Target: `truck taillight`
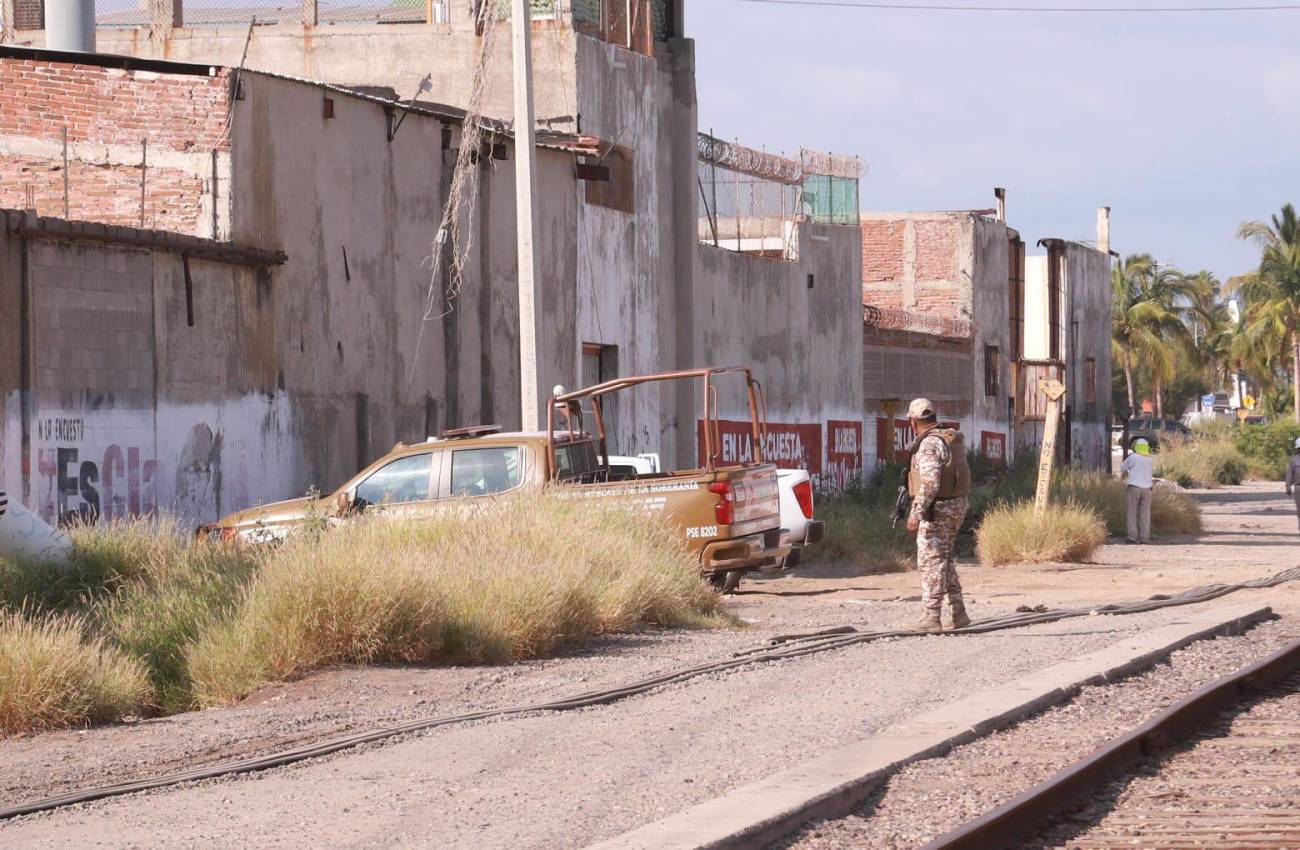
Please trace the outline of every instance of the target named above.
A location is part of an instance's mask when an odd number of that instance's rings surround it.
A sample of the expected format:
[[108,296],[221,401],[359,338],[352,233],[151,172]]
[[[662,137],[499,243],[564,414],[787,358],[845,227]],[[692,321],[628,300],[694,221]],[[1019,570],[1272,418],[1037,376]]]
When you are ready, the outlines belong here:
[[802,512],[807,519],[812,519],[814,514],[813,492],[811,481],[804,481],[794,485],[793,490],[797,502]]
[[734,503],[731,485],[727,482],[716,482],[709,485],[709,490],[720,497],[715,509],[716,513],[716,520],[719,525],[731,525],[734,521]]

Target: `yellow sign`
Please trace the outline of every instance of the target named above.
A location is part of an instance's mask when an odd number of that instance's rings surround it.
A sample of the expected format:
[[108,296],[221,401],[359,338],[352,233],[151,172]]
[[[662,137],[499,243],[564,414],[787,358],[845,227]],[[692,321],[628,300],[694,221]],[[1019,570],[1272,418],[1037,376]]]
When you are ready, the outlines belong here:
[[1247,395],[1244,400],[1244,406],[1249,410],[1253,410],[1256,405],[1256,400],[1253,396]]
[[1238,419],[1244,422],[1247,418],[1249,414],[1248,410],[1244,408],[1239,408],[1237,411],[1237,415]]

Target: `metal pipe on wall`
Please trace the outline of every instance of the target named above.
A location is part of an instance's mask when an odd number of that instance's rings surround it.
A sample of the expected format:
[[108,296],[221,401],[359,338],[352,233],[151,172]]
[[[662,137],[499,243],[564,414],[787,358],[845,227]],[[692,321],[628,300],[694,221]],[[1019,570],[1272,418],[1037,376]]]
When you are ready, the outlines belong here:
[[46,0],[45,15],[46,47],[52,50],[59,50],[83,52],[96,52],[95,33],[95,0]]

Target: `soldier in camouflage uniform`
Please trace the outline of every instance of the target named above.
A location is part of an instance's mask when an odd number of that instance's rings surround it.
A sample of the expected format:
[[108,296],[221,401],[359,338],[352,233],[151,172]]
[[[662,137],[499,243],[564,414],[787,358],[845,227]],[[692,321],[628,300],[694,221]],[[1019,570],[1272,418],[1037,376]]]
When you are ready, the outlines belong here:
[[941,611],[945,595],[949,601],[951,616],[950,629],[963,628],[971,622],[965,611],[960,583],[953,563],[955,540],[968,508],[969,474],[963,437],[959,431],[937,427],[937,416],[929,399],[918,398],[908,408],[908,417],[915,436],[908,474],[908,488],[913,500],[907,523],[907,530],[917,536],[917,562],[921,577],[923,614],[915,630],[931,633],[943,631]]

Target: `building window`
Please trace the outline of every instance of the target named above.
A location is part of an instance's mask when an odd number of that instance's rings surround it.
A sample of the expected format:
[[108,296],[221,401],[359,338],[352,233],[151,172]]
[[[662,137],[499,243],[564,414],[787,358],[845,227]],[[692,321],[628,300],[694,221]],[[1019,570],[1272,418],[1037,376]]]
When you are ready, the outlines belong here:
[[634,158],[632,149],[615,145],[601,157],[587,157],[578,171],[585,183],[585,198],[587,203],[629,213],[633,213],[635,200],[634,185]]
[[986,345],[984,349],[984,382],[985,396],[992,398],[1000,395],[1000,350],[998,346]]
[[1084,385],[1085,403],[1092,404],[1096,403],[1097,387],[1097,367],[1095,358],[1086,358],[1084,372]]
[[[618,347],[614,345],[607,345],[592,343],[582,343],[582,368],[581,379],[583,387],[588,387],[611,380],[618,376]],[[613,441],[618,419],[618,393],[604,396],[601,400],[602,416],[611,453],[615,450]],[[584,416],[593,432],[595,427],[594,414],[586,401],[584,409]]]

